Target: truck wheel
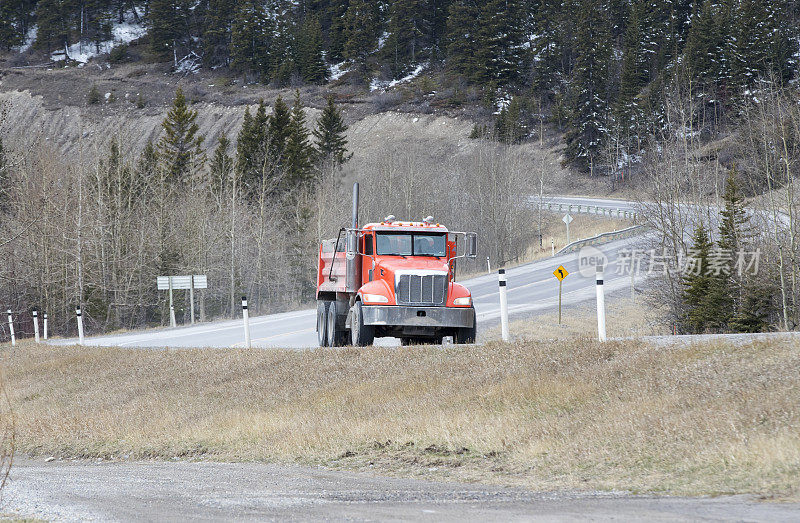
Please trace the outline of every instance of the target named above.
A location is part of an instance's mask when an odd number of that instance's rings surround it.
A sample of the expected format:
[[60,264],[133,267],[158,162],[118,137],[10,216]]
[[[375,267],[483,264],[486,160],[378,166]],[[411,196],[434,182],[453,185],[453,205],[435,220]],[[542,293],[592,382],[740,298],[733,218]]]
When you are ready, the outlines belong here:
[[362,303],[358,300],[352,310],[351,333],[352,345],[357,346],[368,346],[373,344],[374,340],[374,327],[371,325],[364,325]]
[[338,304],[335,300],[329,303],[327,318],[327,334],[328,346],[333,347],[343,346],[345,343],[344,336],[346,332],[338,326],[337,318],[338,314]]
[[473,321],[473,327],[456,328],[456,333],[453,340],[455,344],[470,344],[475,343],[477,330],[477,324],[475,312],[473,307],[472,311]]
[[329,302],[325,301],[318,301],[317,312],[317,324],[318,342],[319,346],[324,347],[328,346],[328,314]]

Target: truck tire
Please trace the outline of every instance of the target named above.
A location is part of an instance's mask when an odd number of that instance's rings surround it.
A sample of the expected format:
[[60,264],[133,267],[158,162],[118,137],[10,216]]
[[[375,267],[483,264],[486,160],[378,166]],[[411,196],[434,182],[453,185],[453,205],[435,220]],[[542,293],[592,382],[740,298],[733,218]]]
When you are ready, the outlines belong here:
[[455,344],[470,344],[475,343],[477,331],[477,324],[475,312],[473,307],[472,311],[473,323],[472,327],[457,328],[456,333],[453,340]]
[[344,346],[346,342],[346,331],[339,326],[338,317],[338,309],[340,308],[338,302],[333,301],[328,305],[327,322],[327,334],[328,346],[333,347],[337,347]]
[[373,344],[375,331],[373,325],[364,325],[362,303],[358,300],[352,309],[351,333],[352,343],[353,346],[368,346]]
[[317,324],[318,342],[319,346],[324,347],[328,346],[328,316],[329,302],[320,300],[317,307]]

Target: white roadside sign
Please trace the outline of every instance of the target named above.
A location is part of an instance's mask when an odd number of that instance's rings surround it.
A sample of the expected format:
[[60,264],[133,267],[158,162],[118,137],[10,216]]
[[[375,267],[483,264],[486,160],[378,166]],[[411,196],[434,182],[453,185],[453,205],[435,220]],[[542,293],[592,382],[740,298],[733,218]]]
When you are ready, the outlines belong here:
[[188,289],[192,288],[192,278],[194,278],[194,283],[193,287],[196,289],[203,289],[207,288],[207,275],[181,275],[177,276],[157,276],[157,290],[168,290],[170,287],[170,278],[172,281],[172,290]]

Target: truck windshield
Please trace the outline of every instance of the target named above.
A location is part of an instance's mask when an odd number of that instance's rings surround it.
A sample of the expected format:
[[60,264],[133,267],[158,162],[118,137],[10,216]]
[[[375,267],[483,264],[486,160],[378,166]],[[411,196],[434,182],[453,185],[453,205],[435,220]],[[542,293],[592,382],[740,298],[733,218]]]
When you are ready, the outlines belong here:
[[446,255],[446,243],[444,234],[389,233],[379,233],[376,238],[377,242],[377,255],[428,256],[442,257]]

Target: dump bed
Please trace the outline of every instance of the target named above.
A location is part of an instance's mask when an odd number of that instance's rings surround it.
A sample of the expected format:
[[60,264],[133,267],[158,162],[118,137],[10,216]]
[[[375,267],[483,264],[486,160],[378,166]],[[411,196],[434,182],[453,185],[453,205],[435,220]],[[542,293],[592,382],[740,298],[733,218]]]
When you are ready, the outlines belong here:
[[320,245],[318,265],[317,293],[322,292],[346,292],[346,286],[347,280],[346,275],[347,267],[345,249],[345,239],[340,237],[337,248],[337,239],[323,240]]

